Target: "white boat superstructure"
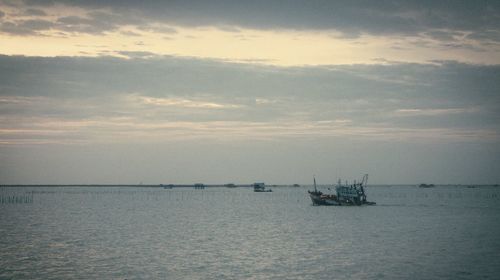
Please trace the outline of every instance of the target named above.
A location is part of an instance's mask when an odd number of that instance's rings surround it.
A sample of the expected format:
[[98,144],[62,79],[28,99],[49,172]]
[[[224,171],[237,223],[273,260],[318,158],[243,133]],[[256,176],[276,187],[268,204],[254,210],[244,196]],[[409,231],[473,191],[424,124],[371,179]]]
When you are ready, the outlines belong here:
[[266,189],[265,187],[265,183],[254,183],[253,185],[254,189],[254,192],[272,192],[272,190],[270,189]]

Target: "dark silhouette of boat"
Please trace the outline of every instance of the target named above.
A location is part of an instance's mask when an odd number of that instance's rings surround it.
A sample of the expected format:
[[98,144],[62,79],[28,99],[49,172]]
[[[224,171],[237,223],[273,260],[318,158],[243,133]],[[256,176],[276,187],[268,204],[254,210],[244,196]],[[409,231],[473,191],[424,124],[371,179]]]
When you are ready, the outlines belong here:
[[253,184],[254,190],[254,192],[272,192],[272,190],[271,189],[267,189],[265,188],[265,184],[263,183],[255,183]]
[[368,178],[368,174],[364,174],[363,178],[361,183],[355,183],[351,185],[346,184],[342,186],[340,178],[338,184],[335,188],[336,192],[335,194],[325,194],[317,190],[316,181],[314,177],[314,191],[308,191],[314,206],[315,205],[326,205],[337,206],[360,205],[374,205],[377,203],[367,201],[365,192],[364,188],[366,185]]

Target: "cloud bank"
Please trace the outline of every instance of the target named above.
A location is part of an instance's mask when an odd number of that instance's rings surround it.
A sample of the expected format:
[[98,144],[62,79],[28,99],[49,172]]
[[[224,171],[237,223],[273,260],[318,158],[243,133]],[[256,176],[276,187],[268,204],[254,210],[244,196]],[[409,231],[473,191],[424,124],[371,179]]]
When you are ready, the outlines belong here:
[[279,68],[268,66],[255,66],[204,60],[166,57],[122,59],[116,58],[38,58],[1,56],[0,66],[0,110],[2,114],[0,125],[0,137],[3,144],[47,143],[52,139],[59,141],[69,135],[65,141],[69,143],[120,141],[121,136],[126,135],[125,141],[163,141],[168,134],[171,139],[194,138],[208,138],[245,139],[250,136],[262,139],[333,137],[368,137],[376,139],[396,141],[433,140],[460,141],[498,141],[499,132],[500,86],[496,79],[500,73],[500,68],[495,66],[475,66],[445,62],[435,65],[409,64]]

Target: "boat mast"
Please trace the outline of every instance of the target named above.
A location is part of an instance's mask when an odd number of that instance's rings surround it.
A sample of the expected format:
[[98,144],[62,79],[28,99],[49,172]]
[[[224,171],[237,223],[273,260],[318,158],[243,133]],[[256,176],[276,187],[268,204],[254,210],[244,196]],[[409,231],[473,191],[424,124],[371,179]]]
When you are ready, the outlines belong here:
[[315,176],[313,175],[314,186],[315,192],[317,192],[316,183]]

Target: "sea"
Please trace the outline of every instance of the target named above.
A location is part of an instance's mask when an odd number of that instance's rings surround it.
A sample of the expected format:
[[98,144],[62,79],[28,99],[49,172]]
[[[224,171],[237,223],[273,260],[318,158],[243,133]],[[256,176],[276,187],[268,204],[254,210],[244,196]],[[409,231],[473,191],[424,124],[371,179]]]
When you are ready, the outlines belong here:
[[307,192],[310,186],[290,187],[283,186],[271,187],[271,193],[255,193],[250,187],[208,187],[204,189],[182,188],[165,189],[152,186],[64,186],[50,187],[32,186],[0,187],[0,279],[500,279],[500,187],[490,186],[471,187],[449,185],[430,188],[420,188],[416,186],[367,186],[368,200],[378,203],[373,206],[313,206]]

